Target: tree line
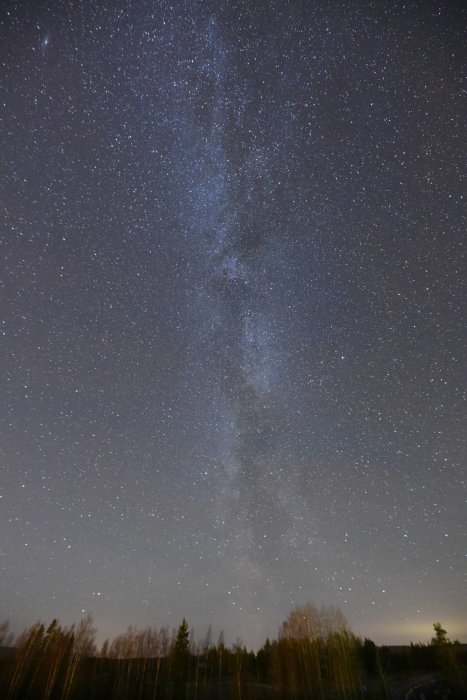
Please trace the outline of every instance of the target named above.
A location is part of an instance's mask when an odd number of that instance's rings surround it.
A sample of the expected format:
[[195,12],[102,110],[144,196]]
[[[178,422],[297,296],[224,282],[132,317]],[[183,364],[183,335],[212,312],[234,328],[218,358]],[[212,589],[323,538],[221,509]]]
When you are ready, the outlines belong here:
[[130,626],[124,633],[96,647],[96,631],[90,616],[67,628],[54,619],[48,626],[37,622],[15,640],[9,639],[7,623],[0,626],[0,697],[6,700],[306,700],[314,698],[321,700],[386,700],[389,696],[386,680],[387,674],[405,662],[417,668],[428,663],[454,678],[452,687],[465,691],[465,670],[456,651],[456,643],[451,642],[439,623],[435,624],[435,636],[430,645],[411,645],[418,657],[404,660],[366,639],[362,640],[352,633],[340,609],[331,607],[318,608],[310,604],[293,609],[281,626],[276,640],[267,639],[258,652],[248,651],[240,641],[227,648],[222,633],[214,644],[210,627],[204,639],[196,643],[185,618],[176,629],[148,627],[142,630]]

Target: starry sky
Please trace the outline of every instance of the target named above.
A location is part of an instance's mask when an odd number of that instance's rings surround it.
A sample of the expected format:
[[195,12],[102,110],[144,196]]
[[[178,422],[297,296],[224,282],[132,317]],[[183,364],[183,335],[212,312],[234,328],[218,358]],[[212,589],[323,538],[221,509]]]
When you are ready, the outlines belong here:
[[465,15],[459,2],[352,0],[346,2],[291,0],[109,0],[53,2],[4,0],[0,8],[1,310],[0,363],[0,613],[15,629],[56,616],[66,625],[91,612],[102,636],[123,632],[127,625],[177,625],[185,615],[198,636],[223,629],[228,644],[239,637],[253,649],[272,636],[293,606],[307,602],[340,606],[354,631],[382,644],[429,640],[433,621],[440,620],[450,636],[467,641],[467,571],[465,241],[462,174],[465,127],[462,74],[466,55]]

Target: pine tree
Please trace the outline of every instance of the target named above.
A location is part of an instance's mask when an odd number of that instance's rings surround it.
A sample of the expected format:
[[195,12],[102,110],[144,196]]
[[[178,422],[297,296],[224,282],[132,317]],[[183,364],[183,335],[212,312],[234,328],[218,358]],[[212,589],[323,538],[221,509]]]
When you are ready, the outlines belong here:
[[179,691],[182,686],[187,682],[189,675],[190,654],[189,650],[190,642],[190,633],[188,623],[184,617],[178,629],[172,651],[172,667],[173,679]]
[[188,654],[189,646],[189,637],[190,633],[188,623],[184,617],[178,629],[174,647],[175,654],[183,656]]

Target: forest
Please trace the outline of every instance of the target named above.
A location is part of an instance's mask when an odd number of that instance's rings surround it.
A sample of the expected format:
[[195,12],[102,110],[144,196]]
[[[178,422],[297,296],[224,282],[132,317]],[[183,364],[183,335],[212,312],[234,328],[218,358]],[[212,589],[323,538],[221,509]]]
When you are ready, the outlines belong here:
[[[455,700],[467,697],[467,657],[465,645],[450,641],[440,623],[434,623],[434,636],[429,644],[413,644],[409,647],[395,648],[378,647],[369,639],[361,639],[353,634],[340,610],[332,607],[317,608],[310,604],[293,609],[280,627],[277,640],[266,640],[258,652],[248,651],[240,641],[227,648],[221,632],[217,641],[213,642],[210,626],[203,641],[195,642],[187,620],[183,619],[177,629],[148,627],[144,630],[130,627],[123,633],[97,647],[93,619],[88,616],[75,625],[64,627],[55,619],[47,626],[38,621],[14,639],[7,622],[0,626],[0,698],[7,700],[307,700],[315,698],[321,700],[388,700],[401,697],[419,698],[444,697]],[[412,679],[425,678],[424,691],[410,688]]]

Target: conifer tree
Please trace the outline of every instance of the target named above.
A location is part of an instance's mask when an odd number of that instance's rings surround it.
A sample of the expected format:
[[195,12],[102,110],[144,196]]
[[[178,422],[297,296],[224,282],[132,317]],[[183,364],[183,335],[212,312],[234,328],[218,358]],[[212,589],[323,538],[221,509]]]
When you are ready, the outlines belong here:
[[174,647],[175,653],[177,655],[184,655],[188,654],[189,646],[189,639],[190,633],[188,623],[184,617],[178,629]]

